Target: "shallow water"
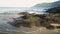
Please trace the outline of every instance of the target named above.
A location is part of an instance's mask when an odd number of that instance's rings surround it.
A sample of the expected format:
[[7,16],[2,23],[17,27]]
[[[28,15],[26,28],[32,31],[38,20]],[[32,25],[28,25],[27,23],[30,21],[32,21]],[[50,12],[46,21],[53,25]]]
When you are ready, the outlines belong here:
[[18,28],[11,26],[13,25],[8,24],[8,21],[13,20],[10,18],[14,17],[15,19],[15,16],[19,16],[15,14],[0,14],[0,32],[5,32],[11,30],[16,30]]

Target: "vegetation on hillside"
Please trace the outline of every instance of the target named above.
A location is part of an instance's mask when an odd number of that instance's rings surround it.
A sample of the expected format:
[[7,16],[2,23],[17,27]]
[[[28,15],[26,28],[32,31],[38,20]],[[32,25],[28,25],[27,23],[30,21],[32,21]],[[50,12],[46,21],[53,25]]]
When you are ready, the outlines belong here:
[[46,12],[51,13],[57,14],[55,13],[60,14],[60,6],[57,7],[55,7],[47,10]]

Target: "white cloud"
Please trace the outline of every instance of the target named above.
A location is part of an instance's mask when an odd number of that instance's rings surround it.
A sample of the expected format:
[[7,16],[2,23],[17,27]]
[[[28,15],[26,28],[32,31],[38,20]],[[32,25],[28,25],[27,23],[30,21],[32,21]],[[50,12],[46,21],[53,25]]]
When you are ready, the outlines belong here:
[[46,2],[50,2],[59,1],[57,0],[0,0],[0,7],[30,7],[36,4]]

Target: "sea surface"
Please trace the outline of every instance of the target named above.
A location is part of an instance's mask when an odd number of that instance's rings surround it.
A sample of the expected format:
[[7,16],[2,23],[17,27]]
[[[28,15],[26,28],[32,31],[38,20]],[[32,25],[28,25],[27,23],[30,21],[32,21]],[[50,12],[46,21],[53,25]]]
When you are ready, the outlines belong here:
[[18,16],[19,15],[15,14],[10,13],[12,14],[6,14],[0,13],[0,32],[6,30],[6,31],[10,29],[15,29],[15,27],[12,27],[12,26],[8,24],[8,22],[14,20],[12,18],[14,17],[15,19],[17,15],[18,18]]
[[7,13],[11,13],[14,12],[12,13],[16,12],[16,13],[24,11],[38,11],[42,12],[48,9],[49,8],[51,7],[38,7],[40,8],[35,7],[31,8],[33,7],[28,8],[30,7],[0,7],[0,13],[9,12]]

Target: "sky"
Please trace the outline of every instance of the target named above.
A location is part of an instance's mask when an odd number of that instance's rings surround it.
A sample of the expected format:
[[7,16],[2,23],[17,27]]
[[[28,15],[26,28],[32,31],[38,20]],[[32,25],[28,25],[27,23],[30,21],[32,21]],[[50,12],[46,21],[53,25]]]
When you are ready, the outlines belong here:
[[41,3],[43,3],[48,2],[46,3],[52,2],[59,1],[57,0],[0,0],[0,7],[31,7],[35,5]]

